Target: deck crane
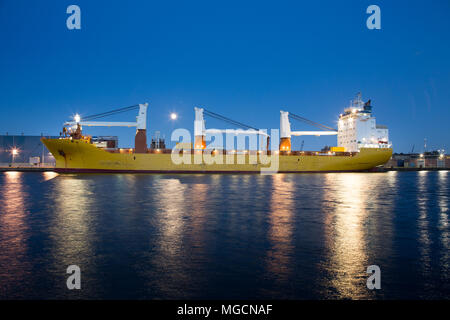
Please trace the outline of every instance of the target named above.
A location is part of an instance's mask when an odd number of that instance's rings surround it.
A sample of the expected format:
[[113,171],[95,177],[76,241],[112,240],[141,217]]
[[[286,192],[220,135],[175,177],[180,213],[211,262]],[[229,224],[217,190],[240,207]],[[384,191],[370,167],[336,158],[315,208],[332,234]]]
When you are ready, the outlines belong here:
[[[74,139],[82,139],[82,126],[100,126],[113,127],[111,126],[120,127],[136,127],[135,146],[135,153],[146,153],[147,151],[146,131],[147,113],[148,103],[144,103],[127,107],[121,108],[106,112],[85,117],[82,121],[80,116],[76,114],[72,121],[68,121],[64,123],[63,133],[68,132],[65,126],[69,126],[69,134]],[[140,109],[136,118],[136,122],[116,122],[94,121],[90,121],[108,116],[136,109]]]
[[[280,151],[291,151],[291,136],[299,136],[312,135],[316,136],[329,135],[337,135],[338,131],[332,128],[310,120],[292,113],[285,111],[280,111]],[[322,131],[291,131],[291,128],[289,119],[292,119],[304,122],[322,129]]]
[[[203,108],[199,108],[195,107],[194,136],[195,136],[194,147],[196,149],[205,149],[206,147],[205,137],[207,133],[229,133],[237,135],[240,134],[252,134],[261,135],[267,137],[267,149],[269,146],[270,136],[264,131],[247,125],[237,121],[231,119],[221,115],[207,110]],[[236,126],[245,129],[206,129],[205,124],[204,115],[223,121],[227,122]]]

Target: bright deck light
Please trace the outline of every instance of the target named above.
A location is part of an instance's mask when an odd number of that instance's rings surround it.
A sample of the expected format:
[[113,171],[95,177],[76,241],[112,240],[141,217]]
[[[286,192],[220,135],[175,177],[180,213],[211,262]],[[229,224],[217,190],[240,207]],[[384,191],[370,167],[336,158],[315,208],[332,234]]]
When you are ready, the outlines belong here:
[[81,119],[80,115],[78,114],[77,113],[74,117],[74,121],[77,123],[79,123]]
[[177,114],[176,113],[172,113],[171,112],[170,117],[172,120],[176,120],[177,118]]

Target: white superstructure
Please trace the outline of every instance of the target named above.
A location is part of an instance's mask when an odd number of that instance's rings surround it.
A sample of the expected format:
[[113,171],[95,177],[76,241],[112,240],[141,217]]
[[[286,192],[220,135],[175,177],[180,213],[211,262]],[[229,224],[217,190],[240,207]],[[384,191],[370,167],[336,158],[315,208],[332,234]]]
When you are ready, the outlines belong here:
[[370,100],[365,103],[361,100],[361,95],[359,92],[355,99],[351,102],[349,107],[345,109],[343,114],[340,115],[338,123],[338,147],[344,147],[346,152],[358,152],[360,148],[387,148],[391,147],[391,143],[389,142],[388,129],[386,126],[376,124],[376,119],[372,115],[372,108],[370,104]]

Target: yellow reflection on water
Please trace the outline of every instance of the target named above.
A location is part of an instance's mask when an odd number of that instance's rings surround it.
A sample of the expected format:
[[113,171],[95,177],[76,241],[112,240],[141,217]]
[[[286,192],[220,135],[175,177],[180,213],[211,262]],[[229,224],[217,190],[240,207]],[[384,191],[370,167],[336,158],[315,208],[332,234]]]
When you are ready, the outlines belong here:
[[161,237],[159,241],[159,246],[161,250],[161,253],[169,257],[173,257],[179,253],[182,245],[181,240],[183,224],[183,210],[188,199],[185,198],[186,189],[186,185],[181,184],[178,179],[160,179],[158,182],[158,195],[160,206],[158,214],[159,225],[161,233]]
[[327,174],[325,180],[325,189],[324,199],[332,200],[335,204],[334,212],[328,215],[325,222],[328,230],[326,233],[326,244],[331,255],[330,260],[330,269],[332,276],[331,285],[336,292],[339,298],[352,299],[357,299],[363,297],[367,294],[367,290],[365,286],[365,272],[368,265],[366,250],[366,244],[363,228],[368,216],[366,209],[366,201],[370,191],[366,175],[357,173],[346,173],[344,174]]
[[27,194],[23,187],[23,173],[17,172],[6,172],[4,175],[4,183],[0,193],[0,292],[8,292],[8,289],[22,285],[22,282],[29,273],[30,266],[28,261],[25,256],[28,249],[26,241],[27,239],[27,226],[25,220],[27,212],[25,201]]
[[292,242],[292,218],[295,211],[294,204],[294,186],[291,180],[287,181],[285,175],[277,174],[279,175],[272,175],[272,188],[270,206],[270,225],[268,235],[271,247],[268,251],[266,259],[267,267],[267,271],[273,276],[275,276],[276,281],[281,282],[288,280],[292,270],[290,267],[291,263],[293,247]]
[[51,210],[56,210],[52,216],[53,220],[50,225],[53,244],[52,254],[54,258],[54,269],[65,272],[66,267],[72,264],[78,265],[82,270],[93,256],[93,240],[94,230],[90,229],[90,223],[95,213],[95,195],[92,189],[92,183],[90,180],[75,176],[65,176],[55,180],[54,190],[53,194],[55,195],[54,206]]
[[[156,219],[158,234],[154,245],[157,251],[156,255],[156,259],[151,261],[156,265],[155,270],[160,270],[159,272],[151,273],[149,278],[150,286],[156,285],[157,289],[162,292],[165,297],[179,297],[179,293],[177,287],[185,288],[186,296],[190,286],[190,279],[185,276],[186,270],[184,270],[185,258],[183,242],[184,226],[183,216],[187,203],[190,199],[186,198],[187,190],[187,185],[182,183],[177,179],[159,179],[154,186],[156,195],[155,204],[157,206]],[[170,272],[165,271],[170,270]]]

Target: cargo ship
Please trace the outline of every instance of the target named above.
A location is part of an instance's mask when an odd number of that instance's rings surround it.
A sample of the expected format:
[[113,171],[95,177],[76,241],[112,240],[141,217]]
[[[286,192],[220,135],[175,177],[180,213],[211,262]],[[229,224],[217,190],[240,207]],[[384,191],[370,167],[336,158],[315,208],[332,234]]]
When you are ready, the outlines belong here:
[[[179,143],[172,149],[167,149],[161,139],[152,140],[151,146],[147,147],[146,121],[148,104],[141,104],[88,117],[82,120],[77,114],[73,120],[65,123],[59,138],[41,138],[56,160],[56,171],[62,173],[104,172],[113,173],[264,173],[341,172],[368,171],[386,163],[392,157],[392,145],[388,138],[388,127],[377,125],[372,113],[371,101],[363,102],[359,93],[339,117],[337,130],[320,124],[286,111],[280,111],[279,146],[269,148],[270,137],[265,131],[247,126],[238,121],[230,121],[241,128],[233,130],[206,129],[204,114],[223,120],[231,120],[202,108],[195,108],[194,135],[194,143]],[[252,150],[238,150],[206,146],[206,135],[225,134],[255,136],[267,139],[267,146]],[[83,133],[83,126],[117,126],[136,127],[135,148],[119,148],[116,139],[95,139]],[[291,136],[306,136],[337,135],[337,146],[315,151],[291,150]],[[90,120],[132,109],[140,109],[135,122],[99,122]],[[321,128],[317,131],[291,131],[291,119],[303,121]]]

